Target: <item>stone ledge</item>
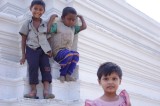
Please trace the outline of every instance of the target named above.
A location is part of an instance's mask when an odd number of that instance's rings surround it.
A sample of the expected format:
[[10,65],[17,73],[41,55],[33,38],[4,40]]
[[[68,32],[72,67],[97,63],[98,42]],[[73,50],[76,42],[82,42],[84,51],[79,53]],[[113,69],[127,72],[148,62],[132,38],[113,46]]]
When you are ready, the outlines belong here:
[[[13,98],[22,99],[24,94],[26,94],[30,92],[30,87],[28,81],[28,79],[24,78],[18,78],[14,79],[10,78],[0,77],[0,99],[11,99]],[[55,94],[55,99],[58,99],[64,101],[76,101],[80,99],[80,92],[79,83],[81,83],[77,80],[76,82],[67,82],[61,83],[59,80],[53,79],[52,78],[52,82],[50,88],[50,92],[54,94]],[[43,99],[43,86],[41,82],[39,82],[39,84],[37,86],[37,96],[41,99]]]
[[4,100],[6,99],[0,99],[0,106],[11,106],[9,105],[16,106],[54,106],[52,105],[57,106],[83,106],[84,104],[81,100],[73,101],[64,101],[57,99],[20,99],[12,98],[14,99],[10,99]]

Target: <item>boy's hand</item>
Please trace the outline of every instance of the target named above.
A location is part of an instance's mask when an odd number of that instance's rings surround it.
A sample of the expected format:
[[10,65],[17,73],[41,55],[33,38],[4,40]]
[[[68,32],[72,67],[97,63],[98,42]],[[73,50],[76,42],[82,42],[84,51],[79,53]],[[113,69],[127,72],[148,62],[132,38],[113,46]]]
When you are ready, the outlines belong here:
[[80,18],[80,19],[84,17],[82,15],[78,15],[76,16]]
[[57,16],[58,18],[58,15],[57,14],[53,14],[53,16],[52,14],[47,24],[47,33],[50,33],[50,29],[52,24],[54,21]]
[[81,28],[80,26],[80,31],[86,29],[87,27],[86,23],[82,15],[77,15],[77,17],[79,17],[82,23]]
[[49,57],[52,57],[52,52],[50,51],[48,51],[47,54]]
[[21,65],[25,63],[25,54],[23,54],[21,60],[20,58],[20,63]]
[[53,20],[57,17],[59,16],[57,14],[53,14],[52,16],[51,14],[50,20]]

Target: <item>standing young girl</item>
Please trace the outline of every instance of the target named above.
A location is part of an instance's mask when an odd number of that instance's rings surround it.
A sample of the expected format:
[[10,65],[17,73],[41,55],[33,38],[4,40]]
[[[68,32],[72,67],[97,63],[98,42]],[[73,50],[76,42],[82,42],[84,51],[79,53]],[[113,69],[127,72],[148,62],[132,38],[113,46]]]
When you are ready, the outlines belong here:
[[[61,67],[60,72],[60,78],[59,78],[61,82],[68,81],[74,81],[76,80],[72,77],[71,76],[75,68],[77,63],[79,60],[79,54],[77,51],[71,50],[72,45],[73,43],[74,35],[87,28],[85,21],[81,15],[77,15],[77,13],[75,9],[71,7],[65,7],[63,10],[61,18],[61,20],[52,24],[54,21],[55,17],[57,17],[57,15],[52,15],[48,23],[48,32],[54,33],[54,34],[51,38],[51,44],[53,55],[54,60],[59,63]],[[79,17],[82,23],[82,25],[80,26],[75,26],[77,17]]]
[[121,82],[122,76],[122,72],[120,67],[114,63],[110,62],[105,62],[107,63],[102,64],[99,68],[97,73],[98,79],[99,84],[101,85],[104,91],[104,94],[100,97],[92,101],[90,100],[86,100],[85,105],[86,106],[131,106],[131,105],[128,93],[124,90],[118,95],[116,94],[118,93],[116,93],[119,86]]
[[45,99],[52,98],[54,98],[54,95],[49,93],[49,88],[50,84],[52,81],[51,70],[49,62],[49,56],[51,56],[51,49],[45,33],[47,33],[47,23],[44,22],[41,18],[42,15],[45,11],[45,3],[41,0],[33,0],[31,3],[30,10],[32,13],[32,18],[26,21],[22,26],[19,33],[22,37],[22,42],[21,40],[22,48],[22,59],[20,60],[20,64],[24,64],[25,60],[26,59],[27,59],[29,72],[29,83],[31,88],[31,92],[28,94],[24,95],[25,98],[37,98],[36,93],[37,95],[37,91],[36,86],[39,82],[38,77],[38,72],[39,66],[42,76],[42,80],[44,87],[43,94]]

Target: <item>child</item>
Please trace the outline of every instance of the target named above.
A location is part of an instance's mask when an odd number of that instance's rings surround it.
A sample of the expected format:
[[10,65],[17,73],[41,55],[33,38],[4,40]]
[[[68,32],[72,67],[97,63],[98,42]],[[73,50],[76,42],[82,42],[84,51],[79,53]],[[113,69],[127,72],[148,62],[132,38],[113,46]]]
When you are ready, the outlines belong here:
[[[53,59],[60,64],[61,67],[60,72],[60,78],[59,78],[62,83],[65,81],[74,81],[76,80],[72,77],[71,76],[75,68],[77,63],[79,60],[79,54],[77,51],[71,50],[72,45],[73,43],[74,35],[87,28],[85,21],[81,15],[77,15],[77,13],[75,9],[71,7],[65,7],[63,10],[61,18],[61,20],[52,24],[54,21],[55,17],[57,17],[57,15],[52,15],[48,23],[48,32],[53,33],[55,34],[51,37],[51,45],[53,53]],[[78,16],[83,24],[81,26],[77,26],[75,25],[77,18]]]
[[32,13],[32,18],[26,21],[22,26],[19,33],[22,37],[22,42],[21,40],[22,46],[22,59],[20,60],[20,64],[24,64],[26,57],[28,64],[29,68],[29,81],[31,89],[31,92],[28,94],[24,95],[25,98],[37,98],[36,93],[37,95],[37,91],[36,86],[39,82],[38,81],[38,69],[40,66],[40,70],[42,75],[42,80],[44,87],[43,94],[45,99],[54,98],[54,95],[49,93],[49,88],[50,84],[52,81],[51,70],[48,57],[51,56],[51,49],[45,33],[47,33],[47,23],[44,22],[41,18],[42,15],[45,11],[45,4],[43,1],[39,0],[33,0],[31,3],[30,10]]
[[118,95],[116,93],[119,86],[121,82],[122,76],[122,72],[120,67],[114,63],[110,62],[105,62],[107,63],[102,64],[99,68],[97,73],[98,79],[99,84],[101,85],[104,91],[104,94],[100,97],[92,101],[90,100],[86,100],[85,105],[86,106],[131,106],[129,97],[128,93],[124,90]]

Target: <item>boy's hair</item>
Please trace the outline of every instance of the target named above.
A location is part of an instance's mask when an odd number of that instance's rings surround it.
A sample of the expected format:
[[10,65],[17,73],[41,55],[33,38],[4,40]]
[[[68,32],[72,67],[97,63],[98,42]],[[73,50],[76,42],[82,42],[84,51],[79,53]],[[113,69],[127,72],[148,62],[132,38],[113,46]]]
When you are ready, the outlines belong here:
[[44,4],[43,0],[33,0],[31,3],[30,8],[31,8],[35,5],[42,5],[45,11],[45,2]]
[[72,7],[65,7],[62,12],[62,14],[61,18],[63,18],[70,13],[74,14],[78,15],[77,14],[76,10]]
[[104,74],[104,76],[110,75],[114,72],[117,73],[117,74],[121,80],[122,78],[122,71],[120,67],[116,64],[111,62],[106,62],[101,65],[100,66],[97,72],[98,81],[99,80],[101,80],[101,78]]

